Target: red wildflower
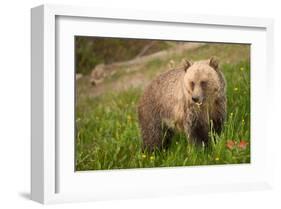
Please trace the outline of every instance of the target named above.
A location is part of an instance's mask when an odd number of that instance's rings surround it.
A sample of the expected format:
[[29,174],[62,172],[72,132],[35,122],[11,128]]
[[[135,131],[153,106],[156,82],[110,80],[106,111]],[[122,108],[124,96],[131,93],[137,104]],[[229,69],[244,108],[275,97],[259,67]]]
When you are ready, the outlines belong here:
[[226,147],[231,150],[234,149],[235,143],[233,140],[227,140]]
[[238,145],[238,148],[242,149],[246,149],[248,144],[249,143],[244,140],[241,140]]

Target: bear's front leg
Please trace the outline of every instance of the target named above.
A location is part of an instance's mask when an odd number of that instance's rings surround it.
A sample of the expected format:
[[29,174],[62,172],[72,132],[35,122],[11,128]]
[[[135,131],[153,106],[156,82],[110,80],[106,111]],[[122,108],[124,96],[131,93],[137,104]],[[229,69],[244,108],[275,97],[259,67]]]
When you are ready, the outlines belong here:
[[187,122],[185,128],[186,133],[191,143],[193,143],[198,146],[202,146],[204,142],[205,147],[206,145],[207,147],[209,140],[209,127],[207,123],[204,123],[200,121],[194,121],[192,122]]
[[212,115],[213,126],[213,130],[218,134],[220,134],[222,130],[226,115],[226,99],[225,97],[221,97],[215,101],[215,110]]

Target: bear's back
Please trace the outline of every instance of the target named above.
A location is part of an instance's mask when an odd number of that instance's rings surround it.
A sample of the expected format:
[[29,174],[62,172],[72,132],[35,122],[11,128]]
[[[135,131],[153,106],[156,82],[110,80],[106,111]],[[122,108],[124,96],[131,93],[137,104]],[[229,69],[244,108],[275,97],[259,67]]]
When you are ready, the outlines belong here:
[[172,98],[175,93],[175,91],[178,91],[179,85],[184,75],[184,71],[181,67],[177,69],[170,70],[168,71],[163,73],[158,76],[146,87],[144,92],[144,96],[147,94],[152,95],[150,96],[155,95],[152,97],[158,100],[166,99]]
[[175,107],[179,105],[179,99],[182,98],[181,85],[181,80],[184,75],[184,68],[177,68],[179,69],[174,69],[163,73],[156,77],[146,88],[143,95],[140,100],[139,105],[139,110],[143,109],[145,112],[149,110],[159,112],[162,117],[168,117],[173,114]]

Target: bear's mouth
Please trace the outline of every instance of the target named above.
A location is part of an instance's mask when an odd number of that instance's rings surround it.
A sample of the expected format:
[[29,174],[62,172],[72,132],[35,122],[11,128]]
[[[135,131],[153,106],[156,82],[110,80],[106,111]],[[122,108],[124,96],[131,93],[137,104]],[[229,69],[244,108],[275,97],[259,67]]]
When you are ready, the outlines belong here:
[[199,107],[204,103],[202,102],[196,102],[195,104]]
[[195,102],[193,102],[194,106],[200,109],[201,108],[203,107],[206,101],[204,98],[203,99]]

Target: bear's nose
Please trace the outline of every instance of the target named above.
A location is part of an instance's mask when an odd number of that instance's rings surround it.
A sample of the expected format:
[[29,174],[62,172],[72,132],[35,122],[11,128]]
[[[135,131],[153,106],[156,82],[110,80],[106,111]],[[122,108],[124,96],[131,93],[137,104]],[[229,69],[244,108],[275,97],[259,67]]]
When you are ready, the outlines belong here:
[[199,97],[192,96],[192,98],[193,102],[197,103],[199,101]]

